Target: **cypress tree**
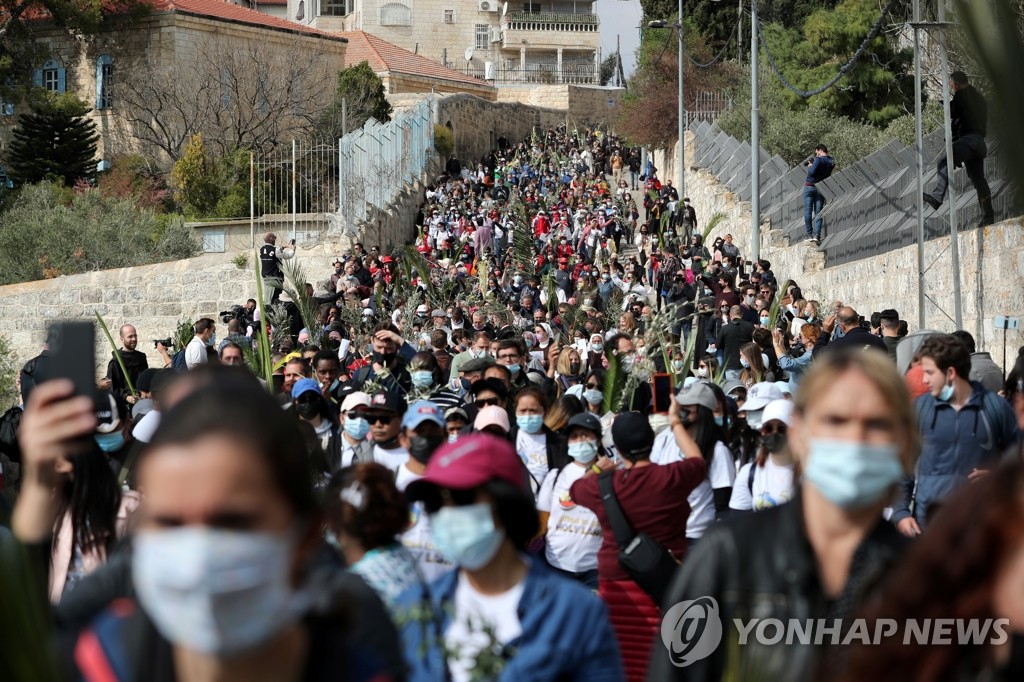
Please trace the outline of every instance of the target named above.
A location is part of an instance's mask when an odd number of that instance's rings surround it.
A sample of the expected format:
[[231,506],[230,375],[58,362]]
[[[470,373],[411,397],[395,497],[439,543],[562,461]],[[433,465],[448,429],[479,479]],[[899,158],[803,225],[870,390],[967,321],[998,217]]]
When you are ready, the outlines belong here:
[[33,183],[48,179],[70,187],[81,179],[93,180],[95,176],[97,143],[99,139],[94,122],[85,117],[92,109],[72,94],[48,95],[33,102],[30,112],[21,115],[10,146],[8,163],[11,179],[20,184]]

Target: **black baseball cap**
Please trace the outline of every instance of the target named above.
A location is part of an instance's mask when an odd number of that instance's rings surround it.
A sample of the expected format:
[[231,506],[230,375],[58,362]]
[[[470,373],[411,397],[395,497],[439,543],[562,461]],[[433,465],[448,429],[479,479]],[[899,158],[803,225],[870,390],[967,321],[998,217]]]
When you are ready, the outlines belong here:
[[407,411],[407,403],[404,397],[397,392],[389,391],[381,391],[374,394],[371,398],[369,409],[374,410],[384,410],[393,412],[402,415]]
[[633,459],[640,455],[649,454],[653,447],[655,435],[647,417],[638,411],[620,413],[613,423],[612,428],[612,435],[614,444],[619,453],[628,459]]
[[573,416],[569,421],[565,429],[566,433],[571,432],[573,428],[581,428],[590,431],[600,438],[602,434],[602,427],[599,419],[593,413],[585,412]]

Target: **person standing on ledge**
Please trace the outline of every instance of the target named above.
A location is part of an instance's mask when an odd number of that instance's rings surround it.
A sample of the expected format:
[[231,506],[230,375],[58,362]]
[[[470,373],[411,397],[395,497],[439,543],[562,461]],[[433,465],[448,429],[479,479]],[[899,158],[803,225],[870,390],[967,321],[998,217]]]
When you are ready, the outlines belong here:
[[[950,88],[953,94],[950,104],[953,162],[954,167],[966,166],[968,176],[974,186],[983,216],[979,228],[994,223],[994,213],[991,198],[991,192],[984,173],[984,161],[987,155],[985,139],[987,128],[987,102],[978,90],[971,86],[965,73],[961,71],[954,71],[950,77]],[[924,193],[922,200],[937,211],[944,201],[948,184],[947,167],[947,157],[944,152],[938,160],[936,183],[931,193]]]
[[808,168],[803,190],[805,231],[805,241],[820,244],[822,225],[821,211],[823,210],[826,201],[816,184],[828,178],[834,169],[834,161],[824,144],[819,144],[815,149],[815,154],[804,161],[804,165]]

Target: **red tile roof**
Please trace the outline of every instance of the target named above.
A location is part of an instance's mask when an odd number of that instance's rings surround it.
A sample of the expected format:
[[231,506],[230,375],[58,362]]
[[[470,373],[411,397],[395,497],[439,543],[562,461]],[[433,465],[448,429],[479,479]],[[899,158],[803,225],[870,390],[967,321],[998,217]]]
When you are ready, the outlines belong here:
[[344,41],[338,34],[319,30],[297,22],[293,22],[219,0],[141,0],[151,6],[155,12],[166,11],[211,18],[285,31],[310,35],[333,40]]
[[457,82],[478,87],[494,87],[485,81],[450,69],[435,61],[409,51],[363,31],[353,31],[336,33],[349,41],[346,51],[346,66],[351,66],[366,60],[375,72],[388,72]]

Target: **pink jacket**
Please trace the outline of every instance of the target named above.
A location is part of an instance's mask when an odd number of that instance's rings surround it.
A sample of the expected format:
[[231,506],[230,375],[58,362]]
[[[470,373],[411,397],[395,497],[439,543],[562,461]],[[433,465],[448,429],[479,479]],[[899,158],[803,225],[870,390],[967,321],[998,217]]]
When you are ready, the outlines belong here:
[[[61,598],[73,553],[73,537],[71,515],[69,510],[60,521],[56,531],[56,541],[51,556],[51,563],[49,579],[49,590],[51,603],[58,604]],[[141,499],[138,493],[133,491],[123,491],[115,526],[118,539],[124,535],[131,517],[139,505]],[[90,573],[102,565],[106,561],[105,551],[101,550],[86,552],[83,556],[83,562],[86,572]]]

